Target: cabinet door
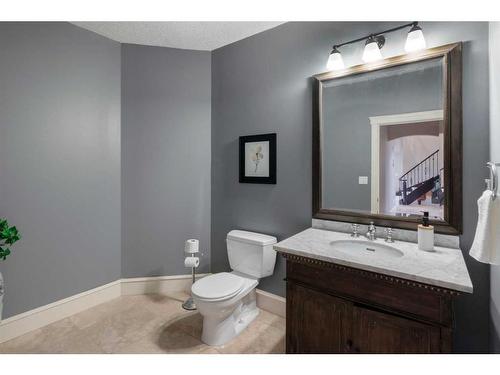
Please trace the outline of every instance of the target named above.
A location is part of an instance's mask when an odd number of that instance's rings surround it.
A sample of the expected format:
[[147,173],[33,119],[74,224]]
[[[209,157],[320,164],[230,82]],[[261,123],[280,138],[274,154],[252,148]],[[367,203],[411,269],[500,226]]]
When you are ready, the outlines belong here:
[[349,352],[352,345],[350,339],[350,333],[352,313],[352,304],[346,301],[293,283],[290,280],[287,284],[287,308],[286,349],[287,353],[342,353]]
[[440,353],[440,328],[400,317],[361,307],[353,306],[353,332],[354,352],[367,353]]

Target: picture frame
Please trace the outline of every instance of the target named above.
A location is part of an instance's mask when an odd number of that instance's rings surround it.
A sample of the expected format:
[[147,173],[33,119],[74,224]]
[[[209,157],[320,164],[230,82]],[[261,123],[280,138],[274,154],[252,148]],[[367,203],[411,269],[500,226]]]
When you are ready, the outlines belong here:
[[239,183],[245,183],[268,184],[276,184],[276,133],[245,136],[239,137]]

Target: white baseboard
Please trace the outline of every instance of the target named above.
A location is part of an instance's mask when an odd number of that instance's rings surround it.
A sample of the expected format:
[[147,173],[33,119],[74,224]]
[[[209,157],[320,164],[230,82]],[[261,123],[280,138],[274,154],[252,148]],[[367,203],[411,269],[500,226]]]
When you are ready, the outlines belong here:
[[[191,287],[192,279],[192,275],[176,275],[174,276],[144,277],[138,278],[129,278],[121,279],[121,295],[161,294],[167,294],[171,292],[178,292],[182,291],[189,292]],[[208,274],[196,274],[196,280],[205,276]]]
[[0,322],[0,343],[4,342],[62,319],[118,297],[121,295],[121,289],[120,280],[115,281],[104,285],[40,307],[11,317]]
[[262,309],[284,318],[286,318],[286,299],[280,296],[258,289],[256,290],[257,300],[257,306]]
[[[123,295],[160,294],[165,294],[182,291],[189,292],[191,284],[191,275],[177,275],[173,276],[149,277],[120,279],[110,283],[23,313],[11,317],[0,322],[0,343],[4,342],[80,312]],[[285,298],[257,289],[257,307],[285,318]],[[198,274],[197,279],[205,276],[208,274]]]

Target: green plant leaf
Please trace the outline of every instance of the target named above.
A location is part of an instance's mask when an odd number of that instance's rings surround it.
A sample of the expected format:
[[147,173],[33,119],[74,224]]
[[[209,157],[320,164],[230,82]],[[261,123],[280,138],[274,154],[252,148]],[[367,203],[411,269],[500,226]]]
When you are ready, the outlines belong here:
[[9,248],[4,248],[6,249],[0,248],[0,259],[1,257],[4,261],[8,255],[10,255],[11,252]]
[[7,230],[8,234],[6,241],[7,244],[11,245],[20,239],[18,231],[16,227],[12,227]]
[[11,254],[10,248],[9,247],[22,238],[18,230],[15,226],[9,227],[9,222],[5,219],[0,219],[0,259],[5,260],[7,256]]
[[8,228],[4,228],[1,232],[0,230],[0,237],[1,239],[5,239],[9,237],[9,230]]

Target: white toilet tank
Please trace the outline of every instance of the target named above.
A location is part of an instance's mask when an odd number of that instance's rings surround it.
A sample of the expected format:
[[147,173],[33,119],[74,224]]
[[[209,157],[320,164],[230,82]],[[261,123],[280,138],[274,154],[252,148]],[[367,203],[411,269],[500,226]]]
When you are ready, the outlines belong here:
[[273,245],[277,242],[276,238],[272,236],[251,232],[239,230],[233,230],[228,233],[226,241],[229,261],[232,270],[257,278],[267,277],[273,274],[276,258],[276,253],[273,249]]

